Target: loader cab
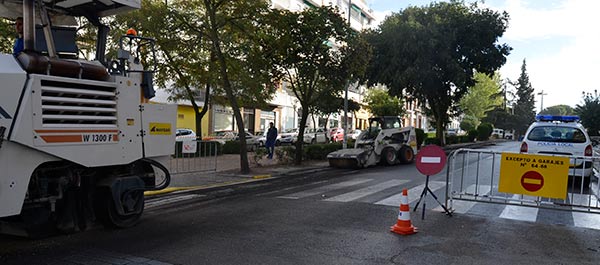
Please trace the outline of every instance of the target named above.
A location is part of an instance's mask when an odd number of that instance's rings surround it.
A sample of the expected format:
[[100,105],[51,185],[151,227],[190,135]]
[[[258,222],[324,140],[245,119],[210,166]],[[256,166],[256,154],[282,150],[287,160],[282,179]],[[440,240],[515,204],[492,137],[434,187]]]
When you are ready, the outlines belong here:
[[401,122],[398,117],[390,116],[385,116],[381,117],[374,117],[369,119],[369,127],[363,139],[373,139],[377,137],[381,130],[390,129],[397,129],[401,128]]

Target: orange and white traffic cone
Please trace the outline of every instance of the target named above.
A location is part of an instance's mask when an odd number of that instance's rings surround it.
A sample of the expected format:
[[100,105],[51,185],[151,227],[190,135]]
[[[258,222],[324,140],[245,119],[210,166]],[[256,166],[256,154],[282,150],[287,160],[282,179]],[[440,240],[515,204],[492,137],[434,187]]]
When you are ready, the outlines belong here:
[[400,208],[398,217],[397,222],[394,226],[391,227],[391,232],[403,235],[409,235],[417,233],[417,228],[412,225],[410,215],[410,208],[408,204],[408,193],[407,189],[403,189],[401,200]]

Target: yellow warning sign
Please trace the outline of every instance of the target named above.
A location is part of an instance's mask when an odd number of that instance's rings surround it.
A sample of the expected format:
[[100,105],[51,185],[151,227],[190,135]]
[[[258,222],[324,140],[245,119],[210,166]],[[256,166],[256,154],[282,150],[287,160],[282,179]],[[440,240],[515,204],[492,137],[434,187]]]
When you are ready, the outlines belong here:
[[170,123],[151,123],[153,122],[149,123],[149,134],[152,135],[171,135],[172,132]]
[[499,185],[498,191],[508,193],[537,196],[551,198],[566,199],[569,167],[569,157],[564,157],[524,154],[502,153],[501,159]]

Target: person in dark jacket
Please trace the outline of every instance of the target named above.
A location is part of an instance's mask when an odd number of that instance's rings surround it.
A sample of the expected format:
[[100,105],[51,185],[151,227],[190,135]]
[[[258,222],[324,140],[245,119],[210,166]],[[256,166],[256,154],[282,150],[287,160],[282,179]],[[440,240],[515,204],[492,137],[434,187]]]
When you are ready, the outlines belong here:
[[16,19],[15,24],[15,30],[18,35],[18,36],[15,41],[13,48],[13,54],[15,57],[19,55],[19,53],[23,51],[24,47],[23,36],[23,19],[24,18],[20,17]]
[[268,155],[268,159],[272,159],[273,157],[274,150],[277,136],[278,133],[276,128],[274,127],[274,123],[270,122],[268,131],[267,132],[265,147],[267,148]]

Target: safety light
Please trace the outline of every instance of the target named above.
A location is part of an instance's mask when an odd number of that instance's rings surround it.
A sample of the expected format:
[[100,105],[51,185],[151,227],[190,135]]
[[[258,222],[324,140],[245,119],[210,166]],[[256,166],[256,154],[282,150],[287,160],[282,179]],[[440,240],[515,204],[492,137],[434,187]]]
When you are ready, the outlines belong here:
[[536,120],[540,121],[549,122],[555,121],[560,122],[576,122],[580,120],[579,116],[568,116],[550,115],[536,115]]
[[126,33],[126,35],[135,36],[137,36],[137,31],[135,29],[131,28],[129,28]]

